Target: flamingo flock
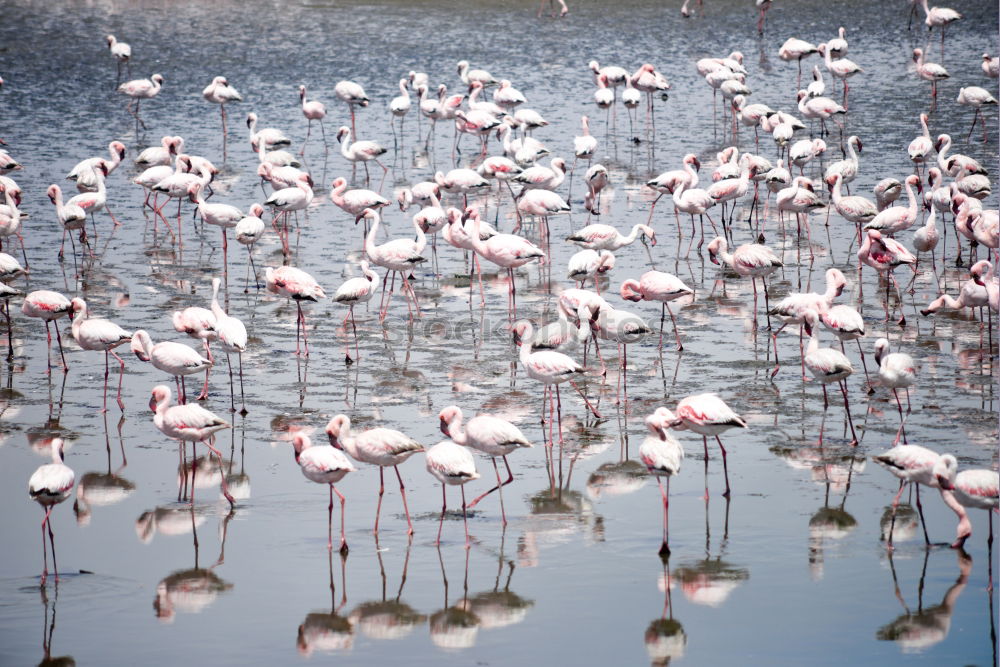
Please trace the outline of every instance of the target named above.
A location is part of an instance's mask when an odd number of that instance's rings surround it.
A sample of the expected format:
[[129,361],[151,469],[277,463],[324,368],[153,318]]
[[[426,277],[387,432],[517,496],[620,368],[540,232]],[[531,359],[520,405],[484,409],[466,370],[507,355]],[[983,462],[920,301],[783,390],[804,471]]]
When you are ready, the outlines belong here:
[[[1000,474],[914,443],[928,440],[908,419],[927,409],[926,329],[952,331],[994,375],[1000,237],[989,165],[951,149],[988,141],[997,99],[974,82],[995,75],[995,57],[968,64],[944,55],[944,31],[962,15],[923,2],[927,28],[940,30],[940,49],[908,48],[914,67],[903,75],[931,82],[929,108],[899,121],[907,136],[892,148],[854,120],[874,84],[866,51],[848,45],[856,30],[791,36],[776,50],[777,68],[797,66],[795,86],[770,90],[754,59],[733,51],[667,62],[581,63],[576,99],[606,112],[595,115],[530,109],[543,95],[501,64],[460,60],[454,72],[386,72],[385,81],[285,82],[298,127],[262,126],[263,107],[246,113],[248,135],[228,152],[227,106],[256,104],[260,94],[215,75],[197,103],[219,105],[222,124],[221,161],[210,162],[214,144],[196,145],[139,113],[180,90],[201,88],[170,74],[115,83],[134,122],[134,134],[80,160],[66,177],[79,194],[67,197],[55,182],[44,191],[54,209],[25,207],[42,193],[19,188],[7,174],[32,169],[31,160],[2,156],[0,291],[8,332],[8,359],[18,358],[14,342],[46,328],[47,361],[21,353],[28,373],[70,373],[105,356],[101,410],[107,411],[112,356],[119,367],[116,405],[131,413],[126,375],[156,371],[167,376],[150,387],[146,431],[179,443],[181,457],[200,442],[223,465],[215,435],[261,409],[262,368],[291,362],[299,369],[336,358],[338,392],[353,374],[393,375],[384,392],[400,399],[412,417],[397,424],[375,410],[374,423],[357,405],[325,409],[327,443],[313,443],[308,428],[289,433],[295,461],[308,481],[328,485],[328,551],[348,552],[346,498],[370,465],[378,467],[379,487],[372,533],[402,528],[402,517],[381,517],[387,467],[397,478],[407,536],[422,532],[423,511],[411,511],[406,488],[442,485],[436,544],[444,543],[448,486],[459,486],[466,550],[475,544],[469,523],[496,514],[503,526],[520,520],[509,489],[531,457],[542,456],[553,488],[582,433],[620,417],[625,440],[634,414],[644,420],[637,462],[657,481],[662,509],[661,556],[684,548],[685,539],[669,535],[670,485],[681,483],[685,450],[701,435],[707,504],[710,437],[718,444],[726,501],[760,490],[741,467],[751,453],[741,433],[764,426],[766,409],[748,398],[745,382],[778,394],[779,336],[788,327],[798,329],[801,378],[781,378],[780,392],[797,391],[822,415],[843,413],[843,437],[819,435],[819,444],[860,452],[899,479],[885,547],[892,553],[903,489],[911,484],[922,523],[921,486],[934,490],[958,520],[953,546],[959,550],[974,532],[968,509],[987,510],[990,547],[1000,498]],[[479,400],[455,379],[456,398],[417,413],[415,375],[397,372],[388,334],[458,313],[469,321],[505,314],[479,345],[507,367],[528,414],[518,417]],[[144,218],[156,252],[199,252],[200,280],[174,287],[177,306],[170,317],[142,322],[88,291],[89,275],[115,254],[117,228],[143,226]],[[725,103],[702,116],[724,143],[684,153],[657,133],[656,107],[677,105],[687,92],[678,82],[697,74]],[[48,579],[48,549],[58,579],[51,518],[76,484],[59,438],[30,481],[29,496],[44,508],[42,586]],[[75,277],[60,287],[44,258],[62,262],[33,223],[46,216],[72,239]],[[688,396],[676,390],[677,374],[698,375],[690,357],[716,351],[728,378],[713,375]],[[658,145],[643,173],[626,178],[613,154],[623,137],[629,146]],[[244,302],[229,282],[228,231],[248,250]],[[753,359],[711,325],[710,317],[738,319],[753,342]],[[105,41],[118,70],[141,66],[143,53],[109,35]],[[227,357],[230,405],[216,404],[213,346]],[[434,345],[449,357],[469,350],[430,334],[411,344],[424,361]],[[323,157],[304,158],[314,120],[320,125]],[[243,500],[223,474],[218,483],[231,509]],[[233,169],[250,176],[253,198],[233,186]],[[205,372],[200,394],[189,398],[184,378]],[[801,64],[815,54],[820,63],[803,89]],[[619,103],[630,116],[627,138],[616,129]],[[410,482],[414,457],[422,459],[429,477]],[[151,369],[126,368],[123,345]],[[332,121],[339,150],[330,155],[324,126]],[[676,345],[664,351],[663,333],[669,315]],[[495,474],[482,476],[474,452],[488,458]],[[443,127],[451,135],[450,151],[433,145]],[[334,540],[334,495],[340,502],[340,540]],[[772,3],[757,1],[759,33]],[[290,304],[295,302],[295,355],[291,355]],[[825,271],[825,291],[814,291],[813,271]],[[62,347],[63,315],[76,346]],[[444,441],[428,439],[435,412]],[[407,305],[392,305],[397,278]],[[479,504],[496,491],[499,511]],[[651,393],[649,377],[662,375],[664,386]],[[195,341],[167,340],[170,327]],[[500,289],[508,293],[504,308],[492,301]],[[659,338],[655,342],[655,302],[660,304]],[[864,142],[883,146],[883,154],[865,152]],[[669,388],[665,358],[677,366]],[[51,359],[53,326],[60,357]],[[239,377],[241,401],[237,410],[234,370]],[[587,191],[574,197],[574,176]],[[194,508],[194,464],[188,500]],[[17,239],[23,266],[9,246]]]

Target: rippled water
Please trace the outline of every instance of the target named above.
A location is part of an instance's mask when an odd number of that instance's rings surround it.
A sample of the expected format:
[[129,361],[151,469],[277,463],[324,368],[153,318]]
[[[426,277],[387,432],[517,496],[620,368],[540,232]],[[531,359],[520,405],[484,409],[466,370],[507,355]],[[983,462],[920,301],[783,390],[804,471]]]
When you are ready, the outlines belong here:
[[[424,317],[408,325],[398,294],[383,329],[373,311],[359,313],[360,363],[343,364],[342,310],[327,301],[307,307],[313,352],[307,363],[294,357],[294,306],[243,285],[245,250],[231,244],[228,306],[251,332],[244,361],[247,413],[219,438],[238,505],[231,515],[217,493],[219,467],[199,468],[196,509],[178,502],[177,448],[151,425],[149,389],[166,378],[126,354],[125,413],[100,414],[102,359],[68,344],[69,375],[46,375],[41,323],[15,315],[15,361],[3,369],[0,432],[0,664],[18,664],[69,655],[82,664],[289,663],[299,654],[368,664],[571,663],[864,663],[987,664],[993,659],[994,600],[987,593],[986,518],[976,511],[966,555],[938,547],[925,551],[913,509],[902,507],[891,559],[879,538],[896,480],[867,459],[890,444],[899,422],[884,388],[867,397],[860,371],[848,382],[862,445],[852,450],[839,403],[823,413],[819,387],[799,381],[794,334],[779,339],[786,369],[770,382],[769,337],[750,328],[751,287],[694,254],[678,253],[669,208],[661,204],[651,256],[638,244],[619,251],[611,289],[654,264],[696,287],[697,300],[677,310],[686,350],[657,349],[657,336],[629,348],[628,410],[615,405],[615,352],[605,385],[595,371],[583,385],[605,417],[595,422],[571,392],[563,392],[566,446],[549,480],[539,424],[540,390],[520,369],[507,331],[505,276],[487,275],[487,309],[468,308],[465,260],[448,247],[416,277]],[[752,4],[706,0],[703,15],[683,22],[675,5],[573,1],[566,20],[535,19],[535,3],[464,4],[429,0],[403,3],[9,3],[4,10],[0,134],[20,161],[31,277],[20,289],[50,288],[85,297],[95,313],[162,339],[176,339],[167,315],[181,306],[206,305],[222,259],[216,230],[196,231],[187,212],[183,253],[152,233],[131,178],[134,152],[168,134],[184,135],[188,150],[222,163],[219,115],[199,95],[214,75],[225,74],[246,100],[230,108],[229,158],[217,182],[215,199],[244,207],[262,199],[242,120],[250,110],[300,143],[306,132],[296,93],[301,82],[328,105],[329,158],[313,133],[306,160],[317,182],[318,198],[293,235],[294,264],[312,272],[330,293],[357,268],[362,231],[325,197],[330,180],[350,172],[332,137],[348,115],[331,90],[342,77],[362,82],[373,101],[357,118],[362,135],[391,146],[386,107],[399,77],[416,68],[457,90],[455,64],[461,57],[513,81],[552,125],[535,133],[558,154],[569,155],[581,112],[590,114],[611,179],[601,220],[623,228],[646,218],[652,197],[640,184],[696,151],[710,175],[715,152],[728,143],[723,122],[712,123],[710,91],[693,70],[696,58],[743,50],[755,100],[792,110],[795,67],[776,58],[778,46],[791,34],[819,42],[847,24],[851,57],[866,70],[852,81],[849,129],[865,141],[857,192],[912,170],[904,152],[928,103],[928,84],[915,77],[908,54],[926,35],[905,29],[905,3],[775,3],[764,38],[757,38]],[[460,514],[448,514],[441,547],[434,547],[440,496],[419,455],[402,466],[416,534],[409,544],[396,484],[389,475],[379,542],[370,534],[378,483],[375,469],[363,466],[338,486],[348,498],[348,558],[326,554],[326,490],[303,480],[287,441],[290,428],[320,429],[333,414],[347,412],[359,427],[396,427],[428,446],[440,440],[437,412],[452,403],[514,419],[537,446],[510,459],[518,479],[506,489],[507,528],[492,497],[469,515],[473,547],[465,552]],[[996,364],[983,354],[980,323],[963,313],[921,318],[916,311],[938,294],[933,274],[923,270],[903,304],[909,325],[887,327],[893,345],[916,356],[922,367],[908,428],[910,441],[956,454],[962,466],[996,467]],[[648,411],[698,391],[718,391],[751,425],[726,437],[734,495],[726,503],[717,451],[711,447],[707,504],[700,442],[681,433],[689,458],[672,484],[670,560],[660,562],[660,494],[634,459]],[[102,153],[113,138],[129,146],[129,163],[109,180],[111,206],[124,223],[116,232],[99,216],[98,258],[76,281],[72,262],[55,262],[59,229],[43,192],[81,158]],[[962,151],[996,166],[995,145],[963,142],[972,112],[953,104],[959,85],[985,85],[978,56],[996,50],[996,5],[953,0],[967,18],[948,30],[944,64],[949,70],[930,131],[952,133]],[[668,101],[657,100],[656,141],[630,142],[622,108],[612,135],[593,103],[589,59],[634,68],[653,61],[674,84]],[[70,440],[67,460],[86,490],[75,517],[69,500],[53,513],[63,578],[39,592],[40,513],[24,494],[25,480],[46,457],[54,434]],[[781,248],[787,267],[773,280],[773,294],[820,287],[826,268],[840,266],[852,281],[844,302],[860,301],[849,225],[835,214],[824,228],[822,212],[813,215],[814,263],[768,219],[768,244]],[[518,275],[518,314],[548,322],[573,248],[558,239],[587,220],[577,176],[569,218],[552,219],[551,264],[528,267]],[[138,137],[114,87],[115,67],[101,39],[109,32],[133,44],[135,77],[163,73],[165,89],[141,110],[149,129]],[[450,130],[440,127],[432,154],[415,153],[413,113],[383,192],[449,168]],[[863,307],[872,340],[886,331],[875,275],[865,268]],[[932,541],[953,536],[955,516],[929,491],[924,504]],[[228,416],[226,370],[218,366],[207,407]],[[254,254],[257,267],[282,263],[280,243],[271,232]],[[954,294],[966,274],[939,261],[943,282]],[[391,236],[407,235],[409,214],[386,213]],[[656,325],[654,305],[627,304]],[[736,241],[752,239],[745,222],[735,223]],[[509,204],[499,223],[511,229]]]

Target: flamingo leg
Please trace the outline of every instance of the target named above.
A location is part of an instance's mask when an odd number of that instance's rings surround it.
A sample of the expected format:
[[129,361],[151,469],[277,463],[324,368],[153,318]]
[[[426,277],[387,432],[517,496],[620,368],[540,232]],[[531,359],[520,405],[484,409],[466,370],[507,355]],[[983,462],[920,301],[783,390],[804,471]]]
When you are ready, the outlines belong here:
[[439,528],[435,544],[440,544],[440,542],[444,516],[447,508],[445,483],[442,483],[442,508],[439,523]]
[[898,491],[891,504],[892,510],[891,515],[889,536],[887,545],[889,550],[893,550],[893,535],[896,512],[902,492],[906,483],[901,478]]
[[373,531],[377,536],[382,501],[384,494],[384,468],[380,466],[379,468],[380,482],[380,486],[378,494],[378,499],[375,522]]
[[726,484],[726,490],[722,495],[728,499],[730,496],[730,486],[728,478],[727,453],[718,436],[715,436],[721,452],[723,460],[724,472]]
[[852,434],[852,440],[850,444],[854,446],[858,445],[858,439],[854,427],[849,405],[848,395],[845,381],[842,380],[838,382],[843,395],[845,411]]
[[235,500],[229,491],[225,473],[225,468],[222,457],[221,452],[215,448],[211,441],[207,440],[202,441],[217,458],[220,467],[223,471],[221,484],[224,497],[226,498],[230,505],[230,509],[234,508],[235,504]]
[[394,467],[399,484],[405,513],[406,515],[408,526],[408,535],[413,535],[413,528],[408,509],[405,493],[405,487],[397,466]]
[[925,539],[925,545],[929,546],[930,543],[922,510],[922,506],[920,498],[920,484],[916,482],[916,502],[923,532]]
[[344,496],[331,484],[332,491],[339,497],[341,508],[341,540],[340,553],[346,555],[349,550],[346,540],[345,527],[345,510],[346,500]]
[[467,510],[464,491],[464,484],[459,488],[461,489],[462,501],[463,519],[465,530],[465,536],[466,538],[465,547],[468,551],[471,545],[469,537],[467,521]]
[[501,456],[504,462],[507,470],[508,476],[507,480],[497,486],[492,488],[473,500],[469,505],[470,509],[475,507],[478,503],[481,500],[488,495],[497,490],[502,486],[510,484],[514,481],[514,477],[510,467],[506,456]]
[[668,541],[669,535],[668,519],[669,507],[669,476],[667,479],[665,491],[662,481],[657,475],[657,481],[661,492],[663,503],[663,541],[659,551],[660,555],[669,556],[670,550]]

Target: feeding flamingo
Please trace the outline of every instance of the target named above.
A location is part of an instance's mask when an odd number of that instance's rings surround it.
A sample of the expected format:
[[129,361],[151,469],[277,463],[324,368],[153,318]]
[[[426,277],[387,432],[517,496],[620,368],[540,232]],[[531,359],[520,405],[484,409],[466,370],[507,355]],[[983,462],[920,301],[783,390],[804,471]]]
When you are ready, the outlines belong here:
[[[899,489],[893,500],[890,527],[888,534],[887,546],[888,550],[893,550],[893,532],[897,507],[906,483],[916,486],[916,503],[923,527],[926,544],[930,544],[924,520],[920,498],[920,485],[939,489],[938,480],[934,469],[943,456],[925,447],[903,444],[895,447],[871,458],[900,480]],[[945,454],[946,458],[951,454]]]

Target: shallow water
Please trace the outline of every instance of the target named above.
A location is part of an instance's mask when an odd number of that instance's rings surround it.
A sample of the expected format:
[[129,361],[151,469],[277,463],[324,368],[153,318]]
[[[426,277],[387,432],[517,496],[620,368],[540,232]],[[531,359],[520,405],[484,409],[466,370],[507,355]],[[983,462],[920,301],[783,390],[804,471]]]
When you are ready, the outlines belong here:
[[[15,361],[4,368],[0,412],[0,664],[20,664],[68,654],[82,664],[289,663],[301,654],[375,665],[403,658],[414,664],[633,663],[683,658],[685,663],[987,664],[993,659],[996,595],[987,595],[986,518],[976,511],[966,556],[940,546],[925,551],[916,515],[902,506],[891,559],[880,537],[896,480],[868,459],[891,444],[899,421],[890,393],[866,394],[856,348],[847,350],[858,371],[848,382],[861,445],[851,449],[839,398],[824,413],[820,388],[800,381],[794,333],[780,336],[783,371],[771,382],[770,337],[751,328],[752,289],[697,254],[680,252],[666,201],[654,218],[659,244],[622,248],[608,290],[654,266],[677,274],[697,291],[695,302],[675,309],[686,349],[676,354],[668,330],[661,354],[656,334],[629,348],[628,407],[615,406],[617,357],[609,345],[607,383],[593,370],[582,385],[605,417],[596,422],[570,390],[562,393],[566,439],[561,463],[546,470],[538,385],[524,376],[508,331],[505,276],[488,275],[485,310],[469,306],[467,268],[461,255],[446,246],[416,277],[423,318],[410,323],[397,293],[384,329],[372,309],[358,311],[361,360],[344,365],[343,309],[327,301],[307,307],[313,353],[306,362],[294,357],[295,308],[282,299],[244,287],[246,254],[235,242],[229,247],[229,309],[250,331],[250,349],[243,359],[247,412],[218,438],[239,503],[232,514],[217,492],[219,468],[199,468],[195,510],[178,501],[178,449],[154,428],[147,405],[150,388],[168,379],[126,351],[125,414],[100,411],[103,359],[67,344],[70,373],[46,375],[42,325],[15,314]],[[361,135],[392,146],[385,107],[410,68],[457,89],[455,61],[464,58],[514,82],[552,125],[535,133],[559,155],[570,154],[581,113],[591,115],[601,161],[612,172],[600,220],[623,229],[646,218],[652,197],[641,183],[696,151],[706,180],[728,138],[693,67],[696,58],[742,50],[755,100],[792,111],[795,66],[777,59],[777,48],[791,34],[818,42],[849,18],[850,56],[866,70],[852,81],[848,130],[865,141],[855,193],[912,171],[905,150],[928,103],[928,84],[914,76],[908,53],[927,38],[894,3],[778,3],[759,39],[749,4],[707,0],[703,15],[684,22],[673,5],[573,2],[567,20],[535,19],[533,2],[476,6],[430,0],[417,3],[19,3],[4,9],[0,134],[27,168],[13,175],[24,190],[30,280],[15,283],[22,291],[47,288],[85,297],[94,313],[161,339],[179,340],[167,317],[175,308],[209,304],[211,279],[223,266],[217,230],[197,230],[185,212],[183,253],[152,231],[131,178],[134,152],[168,134],[183,134],[189,151],[222,163],[219,113],[198,95],[214,75],[225,74],[246,100],[230,108],[228,155],[213,198],[243,207],[262,199],[242,120],[251,110],[301,143],[306,133],[296,94],[300,82],[327,105],[328,158],[315,131],[306,150],[318,197],[292,238],[295,264],[312,273],[329,292],[357,270],[362,230],[326,198],[330,181],[349,172],[333,136],[348,115],[331,90],[342,77],[363,83],[373,102],[357,116]],[[910,441],[955,453],[963,467],[997,467],[996,372],[977,319],[951,312],[924,319],[916,311],[938,294],[935,275],[924,265],[903,305],[908,326],[885,325],[878,281],[866,267],[860,299],[849,223],[821,211],[812,216],[814,261],[768,217],[765,233],[787,264],[772,282],[772,294],[821,288],[825,270],[837,265],[852,282],[840,301],[862,307],[869,329],[865,352],[883,332],[922,364],[907,430]],[[378,483],[375,468],[363,466],[337,486],[347,497],[348,558],[326,553],[326,490],[303,479],[292,457],[290,429],[321,429],[333,414],[348,413],[358,428],[395,427],[428,446],[441,440],[436,413],[451,403],[512,418],[537,447],[510,457],[517,479],[505,489],[506,529],[493,496],[469,514],[473,546],[467,553],[454,489],[440,549],[435,547],[440,495],[419,454],[401,467],[416,532],[410,544],[396,483],[389,473],[378,542],[371,535]],[[679,433],[689,458],[671,486],[671,558],[660,561],[660,494],[634,460],[648,411],[699,391],[717,391],[751,426],[726,435],[734,497],[725,502],[718,450],[712,446],[706,481],[698,438]],[[129,145],[128,163],[109,179],[111,207],[124,224],[116,231],[99,215],[96,259],[76,280],[71,260],[55,261],[60,231],[44,192],[81,158],[101,154],[113,138]],[[995,144],[964,143],[972,112],[953,104],[959,85],[986,85],[978,55],[996,50],[996,5],[953,1],[967,18],[948,30],[944,61],[953,78],[943,83],[930,131],[952,133],[958,150],[988,162],[996,173]],[[74,520],[71,500],[53,512],[62,579],[39,591],[38,512],[23,490],[55,434],[70,440],[66,461],[90,490]],[[593,104],[589,59],[635,68],[650,60],[672,81],[669,101],[657,101],[655,142],[618,110],[616,135]],[[572,215],[551,220],[550,264],[523,268],[517,279],[518,315],[550,322],[572,247],[560,238],[587,223],[579,174],[571,191]],[[112,87],[116,70],[101,38],[110,32],[133,45],[132,75],[164,74],[164,91],[141,109],[149,129],[139,135]],[[382,193],[450,168],[450,128],[439,127],[433,153],[415,152],[413,112]],[[931,491],[923,493],[931,540],[951,540],[956,518]],[[228,383],[220,355],[207,408],[229,416]],[[282,263],[279,240],[271,231],[254,252],[257,267]],[[938,258],[939,277],[953,295],[967,274]],[[390,236],[406,236],[410,214],[386,210]],[[493,475],[488,459],[476,459],[483,479],[468,486],[476,496]],[[752,240],[742,207],[733,230],[737,243]],[[656,327],[655,305],[625,304]],[[499,224],[512,228],[509,202]]]

